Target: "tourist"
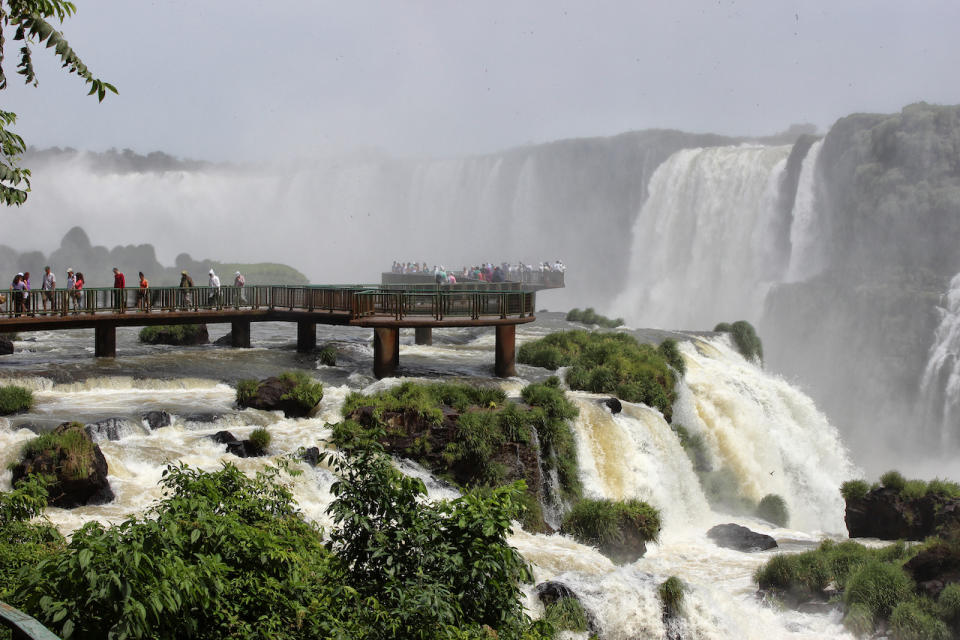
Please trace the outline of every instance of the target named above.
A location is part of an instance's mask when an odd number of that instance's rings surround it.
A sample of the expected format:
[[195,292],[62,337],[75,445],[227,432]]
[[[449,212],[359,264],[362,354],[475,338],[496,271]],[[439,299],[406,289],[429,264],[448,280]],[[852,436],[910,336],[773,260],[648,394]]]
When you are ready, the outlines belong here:
[[42,278],[41,291],[42,289],[41,298],[44,311],[46,311],[48,302],[50,303],[51,310],[56,311],[56,306],[54,298],[54,291],[56,287],[56,280],[54,275],[51,271],[51,267],[49,265],[44,267],[44,274]]
[[79,309],[83,309],[84,297],[83,289],[85,282],[82,272],[76,272],[75,291],[75,299]]
[[143,272],[138,272],[139,280],[139,288],[136,299],[138,308],[142,310],[149,310],[149,301],[147,293],[149,287],[149,283]]
[[30,290],[31,292],[30,272],[28,271],[22,273],[23,292],[24,290],[23,305],[26,312],[30,311],[31,307]]
[[15,315],[19,316],[25,311],[24,302],[24,294],[25,286],[23,278],[24,276],[23,272],[18,272],[15,276],[11,284],[12,297],[14,306]]
[[238,291],[239,297],[239,302],[242,304],[246,304],[246,300],[244,295],[245,279],[240,271],[236,271],[235,274],[234,287],[236,287]]
[[63,311],[69,311],[71,306],[71,302],[73,302],[73,307],[76,311],[76,278],[71,267],[66,270],[67,276],[66,286],[67,292],[66,309]]
[[219,277],[215,273],[212,267],[209,271],[208,285],[211,289],[208,301],[212,306],[214,304],[219,305],[219,301],[220,287],[221,285]]
[[125,307],[125,277],[118,267],[113,267],[114,281],[113,287],[115,288],[114,295],[113,306],[115,311],[122,313]]
[[[195,286],[192,279],[186,270],[181,271],[181,277],[179,285],[180,289],[188,289]],[[181,306],[186,307],[190,307],[192,304],[192,297],[189,291],[180,291],[181,301]]]

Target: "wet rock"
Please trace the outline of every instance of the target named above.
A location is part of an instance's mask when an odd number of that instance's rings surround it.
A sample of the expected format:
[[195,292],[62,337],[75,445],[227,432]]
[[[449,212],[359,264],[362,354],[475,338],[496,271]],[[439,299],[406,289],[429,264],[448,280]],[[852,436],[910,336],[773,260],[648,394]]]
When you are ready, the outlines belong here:
[[151,411],[147,412],[142,415],[142,421],[152,430],[153,430],[172,425],[172,417],[170,413],[160,410],[162,411]]
[[238,440],[231,432],[223,430],[225,431],[220,431],[207,437],[220,444],[226,444],[238,441]]
[[243,458],[261,457],[266,455],[266,451],[257,447],[248,439],[243,440],[227,442],[227,453]]
[[745,527],[733,523],[716,525],[707,532],[708,537],[721,547],[734,549],[739,551],[748,552],[762,551],[779,547],[776,540],[771,536],[753,531]]
[[926,495],[914,499],[904,498],[899,490],[885,487],[880,487],[870,491],[863,498],[851,498],[846,501],[845,520],[850,538],[871,537],[886,540],[922,540],[943,530],[947,530],[960,526],[960,499],[939,495]]
[[960,581],[960,553],[949,544],[940,543],[920,552],[904,565],[904,569],[914,580],[917,584],[919,589],[935,600],[942,589],[948,584]]
[[619,398],[611,397],[601,402],[609,408],[612,414],[619,414],[622,410],[622,404]]
[[0,355],[8,355],[14,353],[14,348],[13,341],[5,336],[0,336]]
[[95,422],[86,424],[84,429],[94,443],[98,443],[104,441],[116,441],[129,434],[132,430],[132,426],[126,419],[118,417],[112,417]]
[[305,449],[303,454],[301,458],[311,466],[315,467],[319,461],[320,451],[318,447],[312,447]]
[[184,346],[200,345],[209,343],[209,334],[206,324],[197,324],[193,325],[166,325],[147,327],[140,333],[140,341],[150,344],[158,344]]
[[225,346],[232,346],[232,332],[228,332],[228,333],[221,337],[217,339],[213,342],[214,345]]
[[191,414],[183,417],[184,421],[199,423],[213,423],[222,418],[222,414],[214,413],[199,413],[197,414]]
[[259,382],[256,391],[252,397],[243,399],[242,404],[238,401],[239,406],[269,411],[282,410],[286,418],[299,418],[309,416],[317,406],[307,407],[289,394],[297,387],[297,383],[294,379],[286,377],[271,377]]
[[588,629],[591,635],[599,634],[599,626],[597,625],[596,618],[592,611],[585,607],[580,597],[567,585],[561,582],[552,580],[540,584],[535,587],[535,592],[542,604],[546,607],[566,598],[572,599],[578,602],[583,609],[587,620]]
[[30,474],[41,474],[51,476],[54,480],[48,487],[48,505],[63,508],[101,504],[112,501],[114,496],[108,481],[108,466],[99,446],[94,443],[82,424],[74,422],[60,424],[52,433],[56,436],[65,436],[70,438],[69,448],[65,438],[55,439],[51,447],[29,454],[12,468],[12,482],[14,486]]

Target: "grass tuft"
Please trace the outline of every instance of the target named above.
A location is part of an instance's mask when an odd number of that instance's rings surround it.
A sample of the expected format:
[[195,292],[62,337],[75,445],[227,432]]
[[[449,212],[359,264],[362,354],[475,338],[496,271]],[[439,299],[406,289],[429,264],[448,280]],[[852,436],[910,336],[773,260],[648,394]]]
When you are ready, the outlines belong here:
[[669,617],[675,617],[681,615],[683,612],[686,587],[680,579],[674,576],[671,576],[658,586],[658,594],[665,614]]
[[781,496],[774,494],[768,494],[761,499],[757,507],[756,516],[780,527],[786,527],[789,521],[789,511],[785,501]]
[[29,410],[33,404],[33,393],[28,389],[14,385],[0,387],[0,415],[8,415]]
[[271,433],[265,428],[261,427],[254,430],[251,434],[249,438],[250,443],[258,454],[262,455],[266,452],[271,442],[272,438]]

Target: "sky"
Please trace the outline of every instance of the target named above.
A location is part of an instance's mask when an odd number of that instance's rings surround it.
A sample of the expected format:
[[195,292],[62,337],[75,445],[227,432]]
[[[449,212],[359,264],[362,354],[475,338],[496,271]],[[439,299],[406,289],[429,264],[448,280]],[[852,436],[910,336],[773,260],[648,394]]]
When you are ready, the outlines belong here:
[[824,132],[837,118],[855,112],[893,112],[912,102],[960,103],[956,66],[960,58],[960,4],[954,0],[693,1],[411,1],[399,2],[294,0],[75,0],[79,11],[61,27],[72,46],[96,75],[116,85],[121,93],[97,104],[77,77],[64,74],[48,50],[35,50],[40,86],[24,87],[14,72],[17,44],[8,39],[4,64],[11,84],[2,94],[2,108],[19,113],[16,131],[35,147],[64,146],[93,150],[130,148],[141,153],[160,150],[182,157],[219,161],[253,162],[374,150],[402,156],[458,156],[572,137],[604,136],[632,130],[666,128],[734,135],[759,135],[780,132],[793,123],[814,123]]

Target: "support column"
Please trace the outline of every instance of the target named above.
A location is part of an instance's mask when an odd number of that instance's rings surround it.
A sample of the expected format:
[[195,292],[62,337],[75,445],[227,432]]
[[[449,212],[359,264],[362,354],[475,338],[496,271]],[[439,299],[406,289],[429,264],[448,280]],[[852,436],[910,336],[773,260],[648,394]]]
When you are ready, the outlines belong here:
[[399,328],[374,328],[374,376],[379,379],[393,376],[399,364]]
[[317,343],[316,336],[316,322],[301,320],[297,322],[297,351],[301,353],[306,353],[314,351]]
[[511,324],[509,325],[498,325],[495,327],[496,333],[495,356],[495,375],[502,378],[516,376],[515,361],[515,341],[516,325]]
[[231,321],[231,346],[237,348],[251,348],[251,343],[250,333],[251,331],[251,321]]
[[116,327],[112,324],[98,324],[95,328],[95,357],[108,357],[112,358],[116,356]]
[[432,327],[415,327],[415,344],[420,345],[432,345]]

